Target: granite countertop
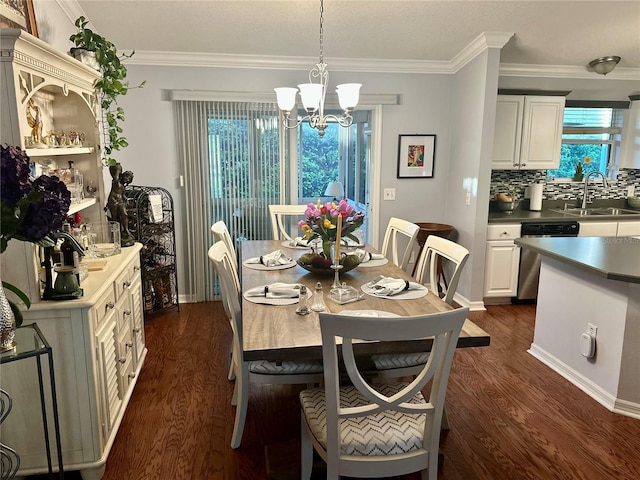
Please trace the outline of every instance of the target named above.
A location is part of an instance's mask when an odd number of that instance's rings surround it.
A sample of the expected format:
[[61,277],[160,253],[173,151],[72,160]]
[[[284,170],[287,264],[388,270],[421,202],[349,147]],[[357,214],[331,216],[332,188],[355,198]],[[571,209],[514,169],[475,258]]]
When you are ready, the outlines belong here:
[[[527,223],[545,221],[576,221],[580,222],[599,221],[640,221],[640,210],[635,214],[611,215],[596,215],[580,216],[553,211],[550,209],[562,209],[566,201],[551,200],[543,202],[542,211],[528,211],[528,199],[521,202],[518,208],[511,212],[507,213],[498,210],[493,200],[490,203],[488,219],[488,223]],[[612,207],[626,209],[631,209],[626,203],[625,199],[617,200],[602,200],[589,204],[589,208],[598,207]]]
[[516,239],[515,243],[521,247],[530,249],[545,256],[564,262],[578,268],[603,277],[607,279],[640,284],[640,237],[530,237]]

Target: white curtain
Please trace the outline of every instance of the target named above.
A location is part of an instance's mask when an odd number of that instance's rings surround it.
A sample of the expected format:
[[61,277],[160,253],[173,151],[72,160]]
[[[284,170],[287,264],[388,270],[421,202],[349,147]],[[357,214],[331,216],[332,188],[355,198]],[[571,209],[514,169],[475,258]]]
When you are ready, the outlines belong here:
[[280,128],[278,109],[276,103],[223,101],[174,100],[177,142],[185,181],[184,196],[185,213],[185,292],[189,292],[194,301],[208,301],[218,298],[217,280],[207,258],[207,252],[213,241],[210,226],[217,221],[223,220],[237,244],[246,239],[266,239],[271,237],[268,210],[268,204],[281,202],[282,192],[288,191],[285,182],[288,177],[285,130]]

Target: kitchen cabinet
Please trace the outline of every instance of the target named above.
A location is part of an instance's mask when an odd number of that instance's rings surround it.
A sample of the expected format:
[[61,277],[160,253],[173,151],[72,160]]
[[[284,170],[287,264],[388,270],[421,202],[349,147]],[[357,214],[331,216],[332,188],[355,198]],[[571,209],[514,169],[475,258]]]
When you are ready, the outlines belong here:
[[[106,258],[106,268],[101,271],[92,271],[83,283],[84,297],[68,301],[41,301],[24,312],[24,324],[36,322],[51,345],[53,353],[64,466],[67,471],[80,470],[83,480],[101,479],[108,456],[146,356],[140,282],[140,243],[123,249],[120,254]],[[22,367],[20,361],[3,366],[1,387],[12,394],[14,401],[12,413],[2,425],[3,442],[13,446],[21,455],[20,475],[25,476],[47,471],[46,450],[41,437],[42,431],[38,402],[32,400],[39,397],[37,379],[32,368]]]
[[565,97],[561,96],[534,96],[512,95],[498,95],[492,161],[492,169],[555,169],[559,166],[561,146]]
[[520,248],[514,243],[515,239],[520,237],[521,224],[492,224],[488,226],[485,266],[484,297],[512,297],[517,295]]
[[608,236],[613,237],[617,236],[618,222],[613,221],[595,222],[587,221],[589,222],[579,222],[579,232],[578,236],[590,236],[603,237]]
[[631,101],[629,109],[622,112],[624,116],[623,123],[624,127],[621,138],[620,151],[620,155],[618,167],[620,169],[626,168],[635,169],[640,169],[640,148],[638,144],[639,138],[638,125],[640,125],[640,95],[636,94],[629,97]]
[[[69,214],[80,212],[84,222],[105,221],[105,214],[102,207],[105,198],[103,177],[100,156],[99,107],[94,87],[95,83],[100,77],[100,73],[90,68],[39,39],[19,29],[0,29],[0,72],[2,80],[0,84],[0,143],[23,147],[34,164],[34,170],[37,176],[49,168],[68,168],[70,161],[83,176],[83,185],[93,184],[96,190],[94,197],[72,202]],[[25,292],[33,304],[40,300],[40,285],[38,279],[39,265],[35,256],[35,248],[31,243],[13,241],[2,256],[2,278],[12,283]],[[39,127],[35,128],[36,134],[45,138],[45,143],[34,141],[32,128],[29,124],[29,114],[33,120],[39,115]],[[56,143],[56,139],[66,138],[66,142]]]

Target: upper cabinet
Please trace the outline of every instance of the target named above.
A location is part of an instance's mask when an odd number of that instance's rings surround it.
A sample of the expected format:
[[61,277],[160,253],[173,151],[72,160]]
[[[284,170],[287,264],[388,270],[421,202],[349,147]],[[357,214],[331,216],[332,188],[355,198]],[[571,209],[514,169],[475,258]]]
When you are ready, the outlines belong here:
[[565,97],[561,96],[543,96],[499,95],[497,102],[493,152],[492,169],[555,169],[559,166],[561,146]]
[[619,168],[627,168],[640,169],[640,95],[633,95],[628,98],[631,100],[629,109],[625,111],[624,130],[622,135],[620,151]]
[[95,82],[101,77],[99,73],[35,37],[19,29],[0,29],[0,65],[2,78],[1,88],[0,142],[24,148],[34,164],[34,172],[38,175],[50,169],[68,169],[71,163],[82,175],[84,185],[92,185],[97,190],[84,200],[74,199],[69,214],[81,211],[84,221],[104,221],[104,215],[97,199],[104,199],[102,168],[99,153],[99,124],[98,105],[94,88]]

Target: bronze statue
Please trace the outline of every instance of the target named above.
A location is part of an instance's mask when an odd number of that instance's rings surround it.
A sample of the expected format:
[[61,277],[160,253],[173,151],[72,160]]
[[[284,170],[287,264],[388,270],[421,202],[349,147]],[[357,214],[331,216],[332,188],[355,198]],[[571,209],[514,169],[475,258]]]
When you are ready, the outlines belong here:
[[[40,109],[34,102],[32,97],[27,104],[27,108],[26,113],[28,126],[31,127],[31,135],[33,143],[36,144],[43,143],[43,136],[42,138],[43,123],[42,122]],[[32,109],[34,113],[31,112]]]
[[126,207],[126,202],[125,187],[133,181],[134,174],[130,171],[122,172],[122,167],[119,163],[108,168],[112,177],[112,186],[105,209],[108,218],[112,221],[119,222],[121,234],[121,246],[125,247],[133,245],[135,240],[129,230],[128,225],[128,217]]

